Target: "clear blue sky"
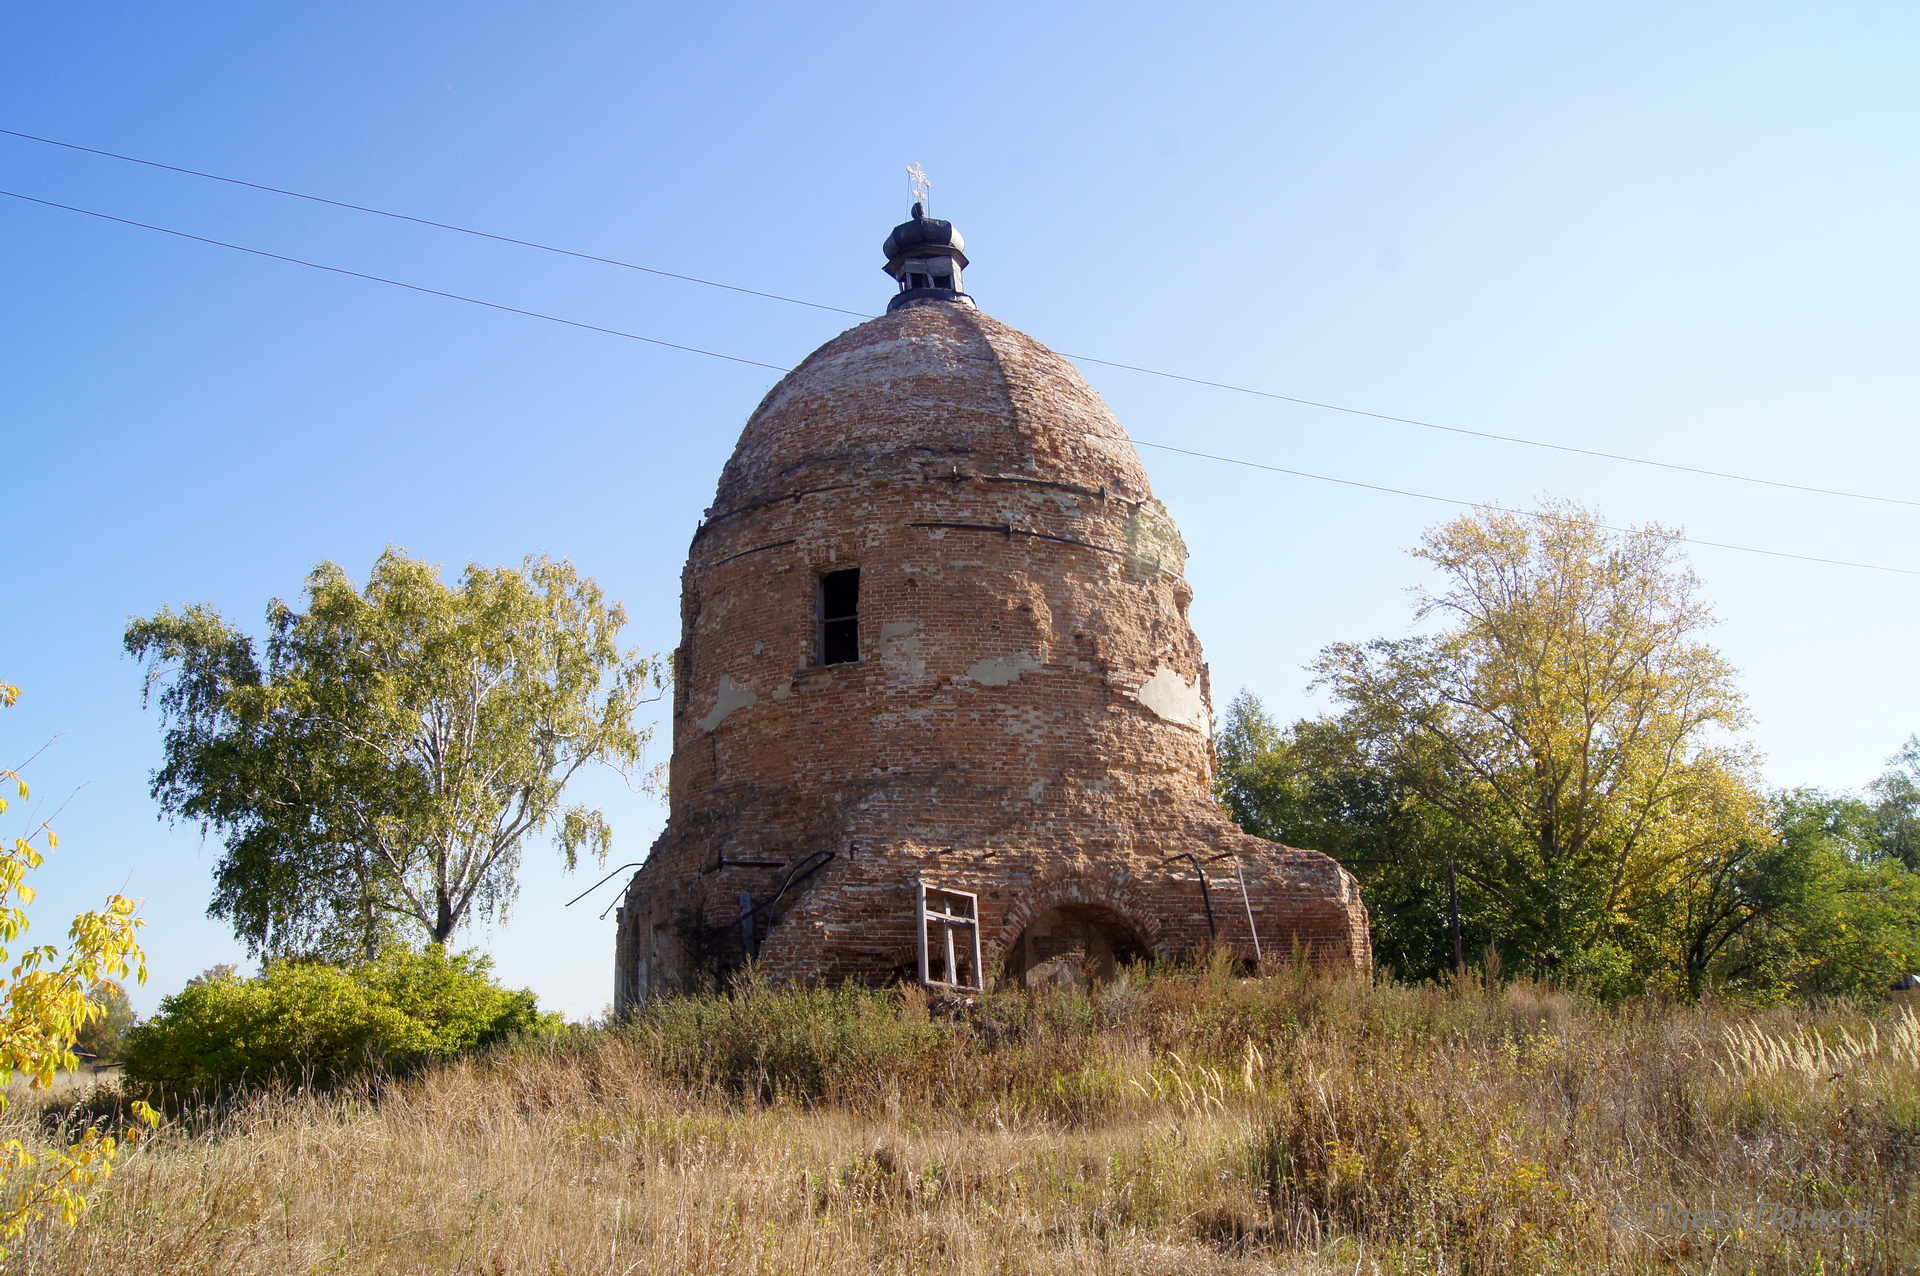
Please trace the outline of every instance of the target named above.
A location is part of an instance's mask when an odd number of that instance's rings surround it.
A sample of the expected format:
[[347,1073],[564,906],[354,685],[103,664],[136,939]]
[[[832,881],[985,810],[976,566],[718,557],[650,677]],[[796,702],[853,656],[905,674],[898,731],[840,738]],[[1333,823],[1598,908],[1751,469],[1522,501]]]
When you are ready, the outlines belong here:
[[[1054,348],[1384,413],[1808,484],[1919,500],[1920,16],[1901,4],[971,5],[938,14],[907,7],[389,4],[5,5],[0,30],[0,126],[863,310],[885,305],[878,243],[905,212],[907,162],[933,175],[935,209],[967,234],[979,304]],[[10,503],[0,610],[0,674],[26,691],[0,722],[0,766],[59,736],[29,772],[64,838],[39,880],[38,939],[113,889],[144,897],[154,974],[139,1008],[240,948],[203,914],[216,847],[158,822],[145,788],[160,736],[118,640],[129,615],[204,600],[250,628],[322,558],[361,576],[388,542],[453,566],[566,555],[630,607],[632,642],[670,649],[685,546],[739,428],[775,373],[465,306],[0,198],[0,443]],[[1597,504],[1617,524],[1661,519],[1699,538],[1920,570],[1920,508],[1803,494],[1469,438],[1084,366],[1136,438],[1464,500],[1518,503],[1549,493]],[[0,188],[788,367],[853,319],[469,239],[0,137]],[[1142,450],[1157,490],[1183,528],[1218,708],[1242,685],[1288,716],[1316,710],[1302,667],[1324,643],[1405,631],[1411,543],[1453,507]],[[1857,787],[1920,725],[1920,578],[1696,548],[1726,650],[1744,670],[1769,783]],[[510,924],[470,936],[549,1005],[589,1014],[609,1000],[611,923],[559,904],[591,881],[532,847]],[[664,811],[601,777],[621,861],[643,856]]]

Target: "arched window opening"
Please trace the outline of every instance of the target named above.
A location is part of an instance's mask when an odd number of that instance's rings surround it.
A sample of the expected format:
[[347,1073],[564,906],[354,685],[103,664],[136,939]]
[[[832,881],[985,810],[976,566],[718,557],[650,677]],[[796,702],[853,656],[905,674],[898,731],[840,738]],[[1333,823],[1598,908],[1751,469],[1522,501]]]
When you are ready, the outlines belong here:
[[1008,981],[1023,987],[1084,986],[1113,978],[1122,964],[1145,960],[1152,954],[1132,924],[1119,914],[1097,905],[1068,904],[1053,908],[1034,918],[1005,954],[1004,973]]

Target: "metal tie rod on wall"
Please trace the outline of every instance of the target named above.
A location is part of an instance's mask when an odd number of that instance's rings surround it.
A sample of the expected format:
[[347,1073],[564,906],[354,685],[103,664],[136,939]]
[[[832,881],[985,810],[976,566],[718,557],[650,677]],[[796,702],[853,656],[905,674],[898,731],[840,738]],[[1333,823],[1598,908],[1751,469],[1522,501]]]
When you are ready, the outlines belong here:
[[567,902],[563,907],[570,907],[605,884],[618,874],[628,868],[636,868],[642,866],[642,862],[633,862],[619,866],[586,890]]

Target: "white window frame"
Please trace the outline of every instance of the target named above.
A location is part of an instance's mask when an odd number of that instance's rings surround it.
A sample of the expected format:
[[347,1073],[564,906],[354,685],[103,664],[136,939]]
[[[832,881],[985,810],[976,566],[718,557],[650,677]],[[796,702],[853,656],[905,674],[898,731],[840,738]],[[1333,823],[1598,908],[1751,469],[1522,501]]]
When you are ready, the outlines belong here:
[[[919,980],[923,986],[967,992],[984,992],[984,975],[977,894],[929,885],[916,880],[916,901]],[[939,926],[943,933],[946,980],[936,980],[931,977],[929,926]],[[973,984],[957,983],[959,950],[956,941],[955,930],[970,931]]]

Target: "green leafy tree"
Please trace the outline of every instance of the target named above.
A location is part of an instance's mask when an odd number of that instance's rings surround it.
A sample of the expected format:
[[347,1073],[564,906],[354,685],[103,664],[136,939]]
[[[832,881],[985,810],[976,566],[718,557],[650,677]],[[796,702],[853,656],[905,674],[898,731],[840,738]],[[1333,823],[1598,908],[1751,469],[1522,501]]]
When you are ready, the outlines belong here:
[[203,984],[241,977],[238,967],[230,963],[219,963],[205,969],[199,974],[188,979],[186,987],[196,987]]
[[1882,995],[1896,978],[1920,969],[1920,878],[1887,845],[1879,809],[1855,796],[1802,788],[1775,794],[1772,804],[1778,842],[1772,858],[1781,881],[1772,884],[1778,901],[1740,957],[1746,965],[1728,970],[1729,982],[1776,987],[1799,994]]
[[1642,973],[1654,986],[1695,996],[1710,986],[1765,995],[1877,995],[1920,962],[1920,877],[1905,864],[1892,837],[1899,827],[1886,819],[1885,783],[1875,786],[1880,802],[1803,787],[1776,793],[1763,804],[1751,784],[1709,774],[1697,793],[1684,797],[1663,835],[1677,855],[1633,887],[1624,916],[1610,927],[1610,936],[1640,952]]
[[442,944],[470,918],[505,916],[526,839],[544,830],[552,833],[570,870],[583,850],[604,858],[612,833],[601,811],[562,803],[567,783],[590,762],[631,770],[650,735],[632,724],[636,709],[663,689],[662,662],[617,645],[625,611],[566,563],[530,557],[520,569],[468,567],[456,587],[443,583],[435,567],[390,547],[378,560],[363,591],[332,563],[321,563],[306,580],[306,610],[270,603],[265,659],[210,607],[167,608],[127,626],[125,650],[148,663],[147,698],[158,693],[166,750],[151,789],[166,815],[218,831],[225,843],[209,915],[226,919],[256,954],[372,955],[406,932]]
[[[1645,854],[1622,894],[1623,906],[1606,922],[1598,948],[1623,959],[1615,980],[1599,979],[1604,990],[1615,994],[1646,989],[1697,997],[1709,982],[1755,986],[1766,981],[1751,959],[1761,941],[1808,887],[1805,866],[1770,825],[1767,804],[1752,776],[1725,768],[1717,757],[1706,756],[1681,767],[1661,820],[1648,834]],[[1583,959],[1584,952],[1570,973],[1591,975],[1606,965]]]
[[1347,707],[1342,719],[1377,765],[1456,825],[1474,848],[1458,869],[1490,907],[1498,940],[1528,964],[1552,969],[1602,941],[1635,887],[1674,856],[1662,838],[1698,786],[1701,767],[1729,775],[1746,769],[1739,751],[1712,741],[1746,722],[1732,669],[1703,638],[1713,619],[1680,552],[1678,534],[1655,525],[1616,533],[1593,510],[1550,501],[1529,515],[1481,509],[1430,531],[1414,553],[1441,573],[1443,589],[1417,592],[1416,620],[1438,622],[1416,637],[1328,646],[1315,665],[1320,681]]
[[[1920,967],[1920,881],[1888,843],[1885,803],[1797,788],[1764,799],[1750,776],[1723,769],[1709,756],[1681,768],[1662,819],[1646,835],[1643,855],[1600,939],[1562,961],[1556,971],[1607,997],[1650,991],[1689,998],[1715,988],[1757,996],[1880,995],[1893,980]],[[1216,793],[1242,827],[1259,836],[1327,851],[1357,874],[1367,895],[1377,959],[1403,977],[1435,977],[1451,967],[1446,858],[1487,858],[1468,831],[1406,784],[1339,718],[1304,719],[1282,728],[1244,691],[1231,702],[1217,735]],[[1502,901],[1461,880],[1462,937],[1470,954],[1505,938]]]
[[118,1063],[124,1056],[126,1034],[138,1020],[123,985],[113,980],[101,980],[88,991],[88,1000],[99,1008],[98,1015],[90,1019],[75,1038],[75,1049],[92,1057],[97,1064]]
[[[1321,850],[1345,865],[1360,880],[1371,918],[1374,954],[1378,963],[1405,978],[1431,978],[1454,966],[1446,863],[1450,856],[1464,856],[1475,848],[1468,832],[1444,810],[1426,801],[1385,762],[1347,718],[1305,718],[1283,728],[1267,714],[1258,698],[1243,690],[1230,704],[1216,736],[1216,796],[1245,831],[1285,844]],[[1460,892],[1463,944],[1477,953],[1493,938],[1488,905],[1470,881]]]
[[1872,811],[1876,841],[1880,849],[1901,861],[1910,870],[1920,873],[1920,734],[1912,737],[1889,762],[1891,769],[1869,787],[1875,801]]

